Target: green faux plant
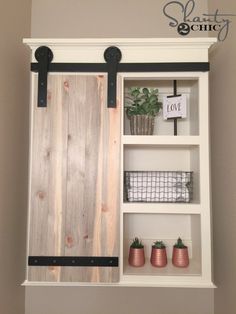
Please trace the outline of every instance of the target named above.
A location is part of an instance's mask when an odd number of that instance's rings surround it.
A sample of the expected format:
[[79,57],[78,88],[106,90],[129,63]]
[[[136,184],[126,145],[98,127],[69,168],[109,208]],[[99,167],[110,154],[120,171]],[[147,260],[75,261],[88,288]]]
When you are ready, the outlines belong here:
[[181,238],[179,237],[177,240],[177,241],[174,246],[176,248],[181,248],[179,249],[187,248],[186,244],[185,246]]
[[132,87],[128,89],[128,93],[126,97],[126,106],[125,104],[127,116],[129,117],[133,115],[146,115],[154,117],[157,115],[162,107],[162,103],[158,101],[158,89],[154,88],[140,87]]
[[135,237],[132,242],[130,246],[132,248],[136,248],[140,249],[144,247],[144,245],[143,245],[141,240],[139,238]]
[[152,246],[154,248],[158,249],[162,249],[166,248],[165,243],[164,245],[163,241],[155,241]]

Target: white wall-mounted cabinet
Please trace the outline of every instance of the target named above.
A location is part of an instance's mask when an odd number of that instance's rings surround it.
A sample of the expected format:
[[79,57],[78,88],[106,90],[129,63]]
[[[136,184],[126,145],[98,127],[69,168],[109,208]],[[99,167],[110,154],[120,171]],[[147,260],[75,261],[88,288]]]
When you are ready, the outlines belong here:
[[[117,72],[117,101],[116,108],[107,108],[107,74],[103,72],[48,73],[47,108],[37,108],[37,98],[38,90],[37,73],[32,73],[31,108],[31,137],[29,179],[29,195],[27,276],[25,285],[96,285],[186,287],[212,287],[211,228],[210,177],[208,91],[208,71],[173,71],[169,70],[160,72]],[[208,49],[216,40],[208,38],[198,39],[79,39],[27,39],[23,41],[32,48],[32,62],[36,62],[34,54],[39,46],[48,46],[53,52],[54,57],[52,63],[104,63],[103,54],[105,49],[110,46],[117,46],[122,52],[121,63],[208,63]],[[177,93],[187,96],[187,118],[178,120],[178,136],[173,135],[173,120],[164,121],[161,113],[157,116],[153,135],[145,136],[131,135],[125,108],[127,90],[131,87],[153,87],[159,89],[159,99],[173,94],[173,81],[177,82]],[[128,200],[124,183],[125,171],[178,171],[191,172],[193,177],[192,198],[185,202],[133,202]],[[177,268],[171,263],[172,247],[178,237],[182,238],[189,249],[190,265],[186,268]],[[143,267],[133,267],[128,264],[129,246],[133,238],[139,236],[145,246],[146,262]],[[155,240],[163,240],[167,247],[168,265],[163,268],[153,267],[150,263],[151,246]],[[87,262],[92,263],[96,262],[96,258],[108,258],[107,262],[113,263],[113,257],[118,258],[119,262],[118,268],[107,265],[65,266],[57,265],[57,257],[76,263],[78,257],[88,258]],[[44,257],[55,259],[55,265],[37,265]]]

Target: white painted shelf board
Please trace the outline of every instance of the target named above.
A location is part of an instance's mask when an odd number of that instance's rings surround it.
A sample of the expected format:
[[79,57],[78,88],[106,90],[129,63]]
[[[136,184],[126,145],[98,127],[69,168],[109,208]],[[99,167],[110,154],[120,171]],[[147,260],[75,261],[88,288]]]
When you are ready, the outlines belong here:
[[31,282],[27,281],[27,280],[22,283],[22,286],[29,287],[35,286],[50,287],[75,287],[79,286],[98,287],[100,286],[105,287],[121,287],[119,288],[126,287],[170,287],[170,288],[174,287],[179,288],[177,287],[186,288],[217,288],[212,282],[202,282],[198,280],[195,280],[196,276],[190,281],[186,282],[183,278],[183,281],[178,281],[171,279],[165,282],[161,280],[157,282],[147,282],[143,280],[138,280],[133,281],[131,276],[122,276],[122,280],[117,283],[93,283],[87,282],[89,283],[83,282],[84,283],[78,282],[35,282],[31,281]]
[[153,267],[148,259],[149,258],[146,258],[146,262],[144,266],[142,267],[133,267],[129,265],[127,260],[125,258],[124,263],[124,273],[125,275],[148,276],[200,276],[201,274],[201,265],[193,260],[190,259],[190,263],[188,267],[184,268],[179,268],[172,265],[172,261],[168,260],[167,266],[162,268],[157,267]]
[[217,41],[217,39],[212,37],[190,38],[175,38],[177,37],[171,38],[155,38],[149,38],[24,38],[22,43],[29,44],[34,44],[38,46],[41,44],[49,44],[62,46],[65,45],[67,46],[72,45],[83,45],[87,44],[91,46],[101,44],[108,44],[106,43],[112,44],[116,43],[127,44],[132,45],[130,44],[136,45],[145,44],[154,45],[165,44],[169,46],[174,45],[184,44],[188,45],[192,47],[193,45],[198,46],[204,45],[205,46],[211,45]]
[[122,203],[121,205],[121,209],[123,213],[142,213],[146,214],[147,213],[178,214],[201,214],[202,210],[200,205],[199,204],[181,203],[134,203],[136,202],[130,203],[131,202],[127,203]]
[[122,140],[123,144],[130,145],[169,145],[173,146],[178,145],[186,145],[190,146],[199,145],[200,143],[200,137],[198,136],[160,136],[156,135],[144,136],[126,135],[122,135]]
[[177,287],[186,288],[215,288],[216,286],[210,281],[205,280],[200,276],[143,276],[127,275],[123,275],[121,281],[122,284],[126,284],[127,286],[148,287],[174,287],[179,288]]

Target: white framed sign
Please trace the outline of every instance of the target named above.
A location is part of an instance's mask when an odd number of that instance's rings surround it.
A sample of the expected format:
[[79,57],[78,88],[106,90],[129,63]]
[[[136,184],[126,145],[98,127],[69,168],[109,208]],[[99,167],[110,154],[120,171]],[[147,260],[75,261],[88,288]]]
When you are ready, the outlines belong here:
[[167,96],[163,97],[163,116],[164,120],[166,120],[170,118],[186,118],[187,116],[186,108],[187,106],[186,95],[180,95],[176,96],[167,97],[169,96]]

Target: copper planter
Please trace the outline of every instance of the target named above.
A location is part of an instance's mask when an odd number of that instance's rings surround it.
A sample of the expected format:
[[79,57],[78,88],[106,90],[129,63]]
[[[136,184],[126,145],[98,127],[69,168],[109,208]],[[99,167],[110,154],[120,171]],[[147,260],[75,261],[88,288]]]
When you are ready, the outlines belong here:
[[165,267],[167,264],[167,259],[166,248],[158,248],[152,247],[150,262],[151,262],[152,266],[157,267]]
[[179,267],[187,267],[189,264],[188,248],[177,248],[173,247],[172,262],[174,266]]
[[140,267],[144,265],[145,263],[145,259],[144,248],[130,248],[129,253],[129,257],[128,262],[129,260],[129,265],[136,267]]
[[132,115],[130,118],[130,127],[131,135],[153,135],[154,125],[154,118],[153,116],[145,115]]

